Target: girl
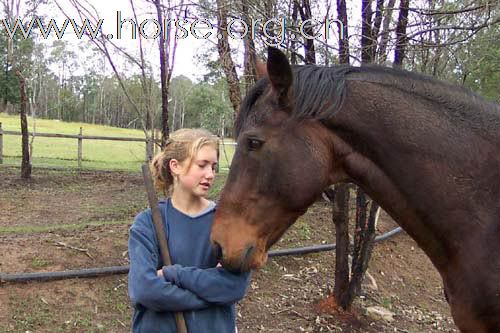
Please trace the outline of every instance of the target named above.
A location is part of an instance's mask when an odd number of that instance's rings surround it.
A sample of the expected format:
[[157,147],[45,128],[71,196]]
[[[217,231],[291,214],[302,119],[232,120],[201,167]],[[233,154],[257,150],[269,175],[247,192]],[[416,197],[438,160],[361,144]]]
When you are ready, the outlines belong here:
[[129,295],[134,307],[132,329],[133,333],[176,333],[174,311],[183,311],[189,333],[218,333],[235,332],[235,303],[243,298],[249,281],[249,274],[233,274],[217,266],[217,260],[210,243],[210,232],[215,209],[215,203],[205,199],[214,180],[218,154],[218,139],[207,131],[199,129],[183,129],[172,133],[169,141],[163,152],[155,156],[150,166],[156,187],[171,197],[165,201],[161,201],[159,205],[168,238],[168,244],[173,265],[163,266],[155,233],[150,209],[143,211],[136,217],[130,230],[129,241],[130,268],[129,275]]

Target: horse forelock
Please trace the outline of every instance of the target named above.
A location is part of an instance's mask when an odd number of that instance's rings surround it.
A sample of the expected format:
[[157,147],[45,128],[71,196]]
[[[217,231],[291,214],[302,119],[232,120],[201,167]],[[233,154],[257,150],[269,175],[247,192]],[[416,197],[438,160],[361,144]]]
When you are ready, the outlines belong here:
[[263,78],[256,82],[256,83],[252,88],[247,94],[241,103],[239,111],[235,120],[234,129],[235,127],[235,136],[237,139],[241,131],[245,122],[250,115],[253,106],[257,100],[263,93],[269,84],[269,80],[267,78]]
[[[332,117],[341,107],[344,99],[345,91],[346,74],[358,71],[357,67],[342,66],[332,67],[323,67],[311,65],[304,66],[293,66],[293,78],[294,76],[292,88],[292,117],[298,119],[304,119],[311,118],[320,120]],[[253,117],[252,121],[257,122],[262,119],[263,115],[258,115],[259,111],[252,107],[270,86],[270,82],[268,78],[263,78],[258,81],[245,97],[242,102],[235,123],[235,134],[237,138],[250,117]]]

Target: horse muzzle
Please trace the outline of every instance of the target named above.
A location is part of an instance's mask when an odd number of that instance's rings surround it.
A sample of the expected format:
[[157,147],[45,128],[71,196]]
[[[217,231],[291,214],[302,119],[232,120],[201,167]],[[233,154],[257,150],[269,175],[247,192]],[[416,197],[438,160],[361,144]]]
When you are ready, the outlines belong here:
[[241,272],[248,272],[248,271],[261,268],[267,261],[266,241],[263,239],[258,239],[254,233],[250,230],[236,234],[230,232],[229,228],[215,226],[212,230],[211,238],[214,254],[223,267],[229,271],[236,273]]

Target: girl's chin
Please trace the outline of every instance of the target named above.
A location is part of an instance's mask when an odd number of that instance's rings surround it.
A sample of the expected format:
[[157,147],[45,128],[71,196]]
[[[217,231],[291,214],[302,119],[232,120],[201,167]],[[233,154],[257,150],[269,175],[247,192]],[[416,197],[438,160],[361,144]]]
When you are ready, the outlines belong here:
[[195,192],[199,195],[203,197],[204,197],[208,196],[209,188],[208,189],[202,188],[200,188]]

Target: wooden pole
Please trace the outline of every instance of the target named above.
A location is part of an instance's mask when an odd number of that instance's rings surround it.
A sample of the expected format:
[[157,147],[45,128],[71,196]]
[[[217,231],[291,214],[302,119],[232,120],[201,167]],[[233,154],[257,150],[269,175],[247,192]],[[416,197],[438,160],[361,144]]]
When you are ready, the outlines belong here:
[[83,131],[81,126],[80,129],[78,140],[78,168],[81,169],[82,167],[82,154],[83,136]]
[[3,133],[2,124],[0,121],[0,164],[3,164]]
[[[158,204],[158,199],[155,191],[151,174],[148,163],[142,165],[142,169],[145,186],[147,191],[148,199],[152,214],[153,223],[160,249],[163,264],[167,266],[172,264],[168,247],[165,228],[164,228],[162,216]],[[182,312],[175,312],[175,318],[178,333],[187,333],[187,328],[184,317]]]

